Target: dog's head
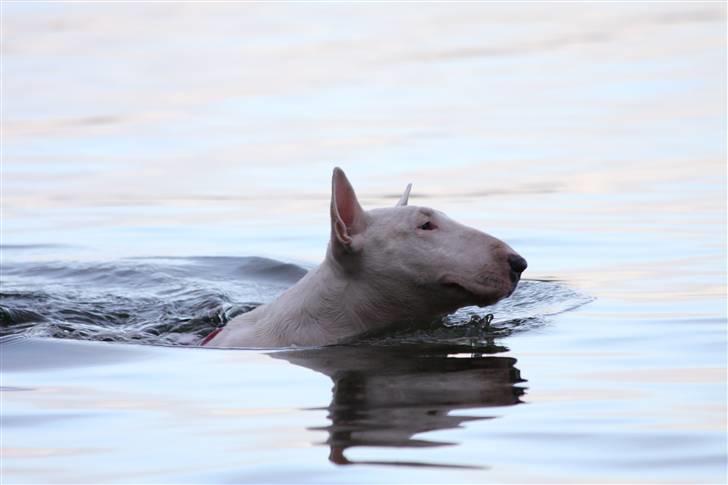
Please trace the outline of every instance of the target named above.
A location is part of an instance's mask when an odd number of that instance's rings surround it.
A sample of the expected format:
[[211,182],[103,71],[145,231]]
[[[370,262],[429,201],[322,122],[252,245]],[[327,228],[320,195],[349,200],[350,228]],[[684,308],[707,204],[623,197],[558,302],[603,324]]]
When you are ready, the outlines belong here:
[[454,221],[441,212],[430,208],[407,205],[411,185],[409,185],[395,207],[364,211],[360,205],[353,188],[341,169],[335,167],[332,180],[331,217],[331,239],[327,257],[351,280],[365,281],[381,301],[419,315],[443,313],[468,305],[490,305],[512,294],[528,263],[505,243],[487,234]]

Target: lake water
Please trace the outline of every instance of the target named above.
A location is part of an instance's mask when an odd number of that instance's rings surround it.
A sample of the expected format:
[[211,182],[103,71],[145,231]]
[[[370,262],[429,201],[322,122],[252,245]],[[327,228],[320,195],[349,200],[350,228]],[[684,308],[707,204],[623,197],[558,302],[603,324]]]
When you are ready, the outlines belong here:
[[[318,4],[44,3],[2,2],[2,201],[1,482],[6,483],[330,483],[655,482],[726,483],[726,9],[723,3]],[[335,164],[345,168],[365,208],[392,205],[408,181],[414,184],[410,204],[431,206],[506,241],[529,261],[518,292],[492,308],[463,310],[434,326],[332,348],[266,351],[198,349],[199,338],[234,315],[272,299],[322,259],[327,241],[330,173]]]

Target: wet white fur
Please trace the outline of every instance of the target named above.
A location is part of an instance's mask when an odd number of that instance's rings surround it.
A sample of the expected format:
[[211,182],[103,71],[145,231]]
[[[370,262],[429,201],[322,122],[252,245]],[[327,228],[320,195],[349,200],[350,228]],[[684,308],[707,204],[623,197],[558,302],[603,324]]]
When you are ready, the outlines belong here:
[[[272,302],[233,319],[207,345],[214,347],[258,347],[317,346],[339,343],[363,333],[410,321],[427,321],[467,305],[488,305],[510,295],[518,283],[511,280],[508,256],[515,253],[507,244],[478,230],[460,224],[438,211],[424,207],[408,206],[409,185],[396,207],[363,211],[343,171],[336,167],[332,176],[331,238],[324,262]],[[431,222],[432,231],[421,228],[426,222]]]

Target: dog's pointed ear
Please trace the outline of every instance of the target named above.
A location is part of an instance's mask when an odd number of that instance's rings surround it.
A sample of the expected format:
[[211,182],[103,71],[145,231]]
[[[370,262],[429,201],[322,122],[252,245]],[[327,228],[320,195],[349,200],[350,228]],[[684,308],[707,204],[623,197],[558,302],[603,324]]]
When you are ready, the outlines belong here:
[[406,187],[403,194],[395,206],[396,207],[403,206],[407,206],[410,193],[412,186],[410,182]]
[[332,243],[350,252],[354,249],[352,245],[354,235],[361,233],[364,229],[366,224],[363,210],[358,201],[354,190],[343,171],[338,166],[333,170],[332,181],[331,209]]

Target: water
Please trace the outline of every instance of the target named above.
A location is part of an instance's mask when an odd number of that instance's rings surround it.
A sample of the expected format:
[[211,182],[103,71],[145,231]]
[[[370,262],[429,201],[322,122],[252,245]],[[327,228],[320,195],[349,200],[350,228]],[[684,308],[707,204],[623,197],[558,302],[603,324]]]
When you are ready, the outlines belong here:
[[[2,363],[2,483],[75,482],[282,482],[287,483],[726,482],[726,219],[725,6],[716,3],[385,5],[343,4],[4,4],[2,10],[3,75],[1,359]],[[332,348],[267,351],[196,348],[202,336],[234,316],[274,297],[322,259],[328,233],[329,175],[334,163],[345,168],[365,207],[393,205],[407,182],[414,182],[411,204],[432,206],[507,241],[530,261],[524,280],[513,297],[486,309],[466,308],[442,320]]]

